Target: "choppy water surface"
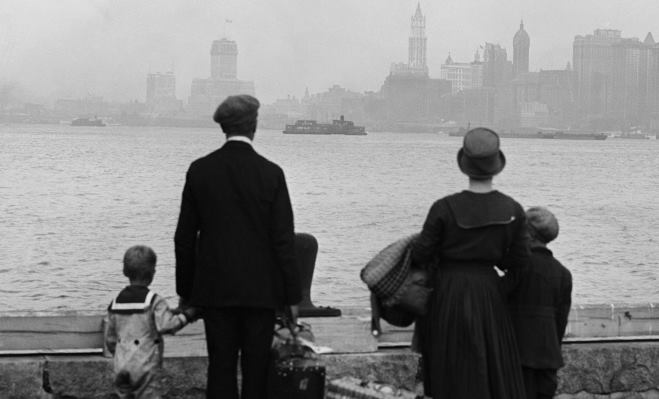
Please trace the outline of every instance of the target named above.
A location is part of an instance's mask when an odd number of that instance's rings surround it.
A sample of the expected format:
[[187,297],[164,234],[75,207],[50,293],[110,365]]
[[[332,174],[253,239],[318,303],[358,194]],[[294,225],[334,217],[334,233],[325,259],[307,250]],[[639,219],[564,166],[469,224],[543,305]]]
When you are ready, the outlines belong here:
[[[121,258],[126,247],[140,243],[152,246],[159,256],[154,289],[171,299],[175,297],[173,238],[184,175],[190,162],[220,146],[224,138],[217,129],[193,129],[0,125],[0,300],[5,310],[40,310],[101,309],[126,282],[121,273]],[[296,230],[315,234],[320,245],[312,296],[317,305],[367,305],[367,292],[357,274],[371,256],[394,239],[419,230],[433,200],[466,187],[466,179],[457,169],[455,156],[462,139],[438,135],[373,133],[365,137],[284,135],[275,131],[258,131],[256,150],[285,168],[295,213]],[[659,245],[659,141],[623,140],[588,141],[503,139],[502,146],[509,164],[495,182],[496,188],[516,198],[525,206],[548,205],[559,218],[562,232],[553,246],[556,256],[573,271],[575,303],[638,303],[659,302]]]

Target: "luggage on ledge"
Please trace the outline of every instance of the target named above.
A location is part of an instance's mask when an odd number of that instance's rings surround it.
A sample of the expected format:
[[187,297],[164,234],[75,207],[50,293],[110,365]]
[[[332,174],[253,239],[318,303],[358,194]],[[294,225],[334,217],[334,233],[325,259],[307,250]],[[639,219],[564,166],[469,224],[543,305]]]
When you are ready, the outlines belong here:
[[292,326],[285,319],[277,321],[273,338],[273,344],[268,374],[268,399],[324,399],[326,371],[325,367],[311,348],[303,345],[301,341],[305,340],[313,342],[314,338],[309,325],[302,323]]
[[325,367],[318,359],[304,358],[291,358],[291,359],[275,361],[272,363],[269,371],[268,392],[269,396],[268,399],[323,399],[325,391],[325,380],[326,374]]

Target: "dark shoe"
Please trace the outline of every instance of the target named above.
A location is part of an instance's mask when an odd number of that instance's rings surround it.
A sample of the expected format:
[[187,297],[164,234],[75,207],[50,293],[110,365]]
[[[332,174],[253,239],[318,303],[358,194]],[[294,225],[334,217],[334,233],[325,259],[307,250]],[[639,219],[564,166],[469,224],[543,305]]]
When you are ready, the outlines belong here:
[[336,308],[321,306],[318,307],[315,306],[311,307],[306,308],[300,307],[298,317],[337,317],[341,316],[341,310]]

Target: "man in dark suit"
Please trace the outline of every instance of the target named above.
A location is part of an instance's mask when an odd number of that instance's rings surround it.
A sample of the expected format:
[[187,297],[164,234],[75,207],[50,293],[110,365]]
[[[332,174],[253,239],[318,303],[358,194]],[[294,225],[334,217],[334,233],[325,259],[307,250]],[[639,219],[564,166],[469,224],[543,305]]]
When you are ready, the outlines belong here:
[[558,221],[550,211],[542,207],[534,207],[526,210],[528,232],[530,236],[531,255],[527,269],[521,274],[519,282],[511,296],[511,316],[516,333],[523,373],[527,399],[553,399],[557,386],[557,371],[563,364],[561,345],[566,329],[571,302],[572,280],[571,273],[554,257],[546,245],[557,237],[559,230]]
[[221,148],[193,162],[187,172],[175,238],[177,292],[185,305],[201,308],[205,326],[209,360],[207,398],[238,399],[237,374],[237,359],[240,351],[242,378],[242,399],[264,399],[269,353],[273,334],[276,309],[287,307],[293,319],[297,317],[297,304],[301,299],[301,290],[295,257],[293,214],[284,174],[280,167],[255,152],[252,142],[256,131],[258,99],[247,95],[229,96],[215,111],[214,120],[221,125],[227,139]]

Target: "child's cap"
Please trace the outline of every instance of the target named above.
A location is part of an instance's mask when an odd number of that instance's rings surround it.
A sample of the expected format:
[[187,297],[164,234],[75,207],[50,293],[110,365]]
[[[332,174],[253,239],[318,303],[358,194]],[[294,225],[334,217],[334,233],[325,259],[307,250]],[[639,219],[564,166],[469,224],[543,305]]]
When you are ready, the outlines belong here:
[[526,211],[527,223],[531,236],[544,243],[549,243],[557,237],[559,232],[559,227],[557,219],[554,214],[544,207],[531,207]]

